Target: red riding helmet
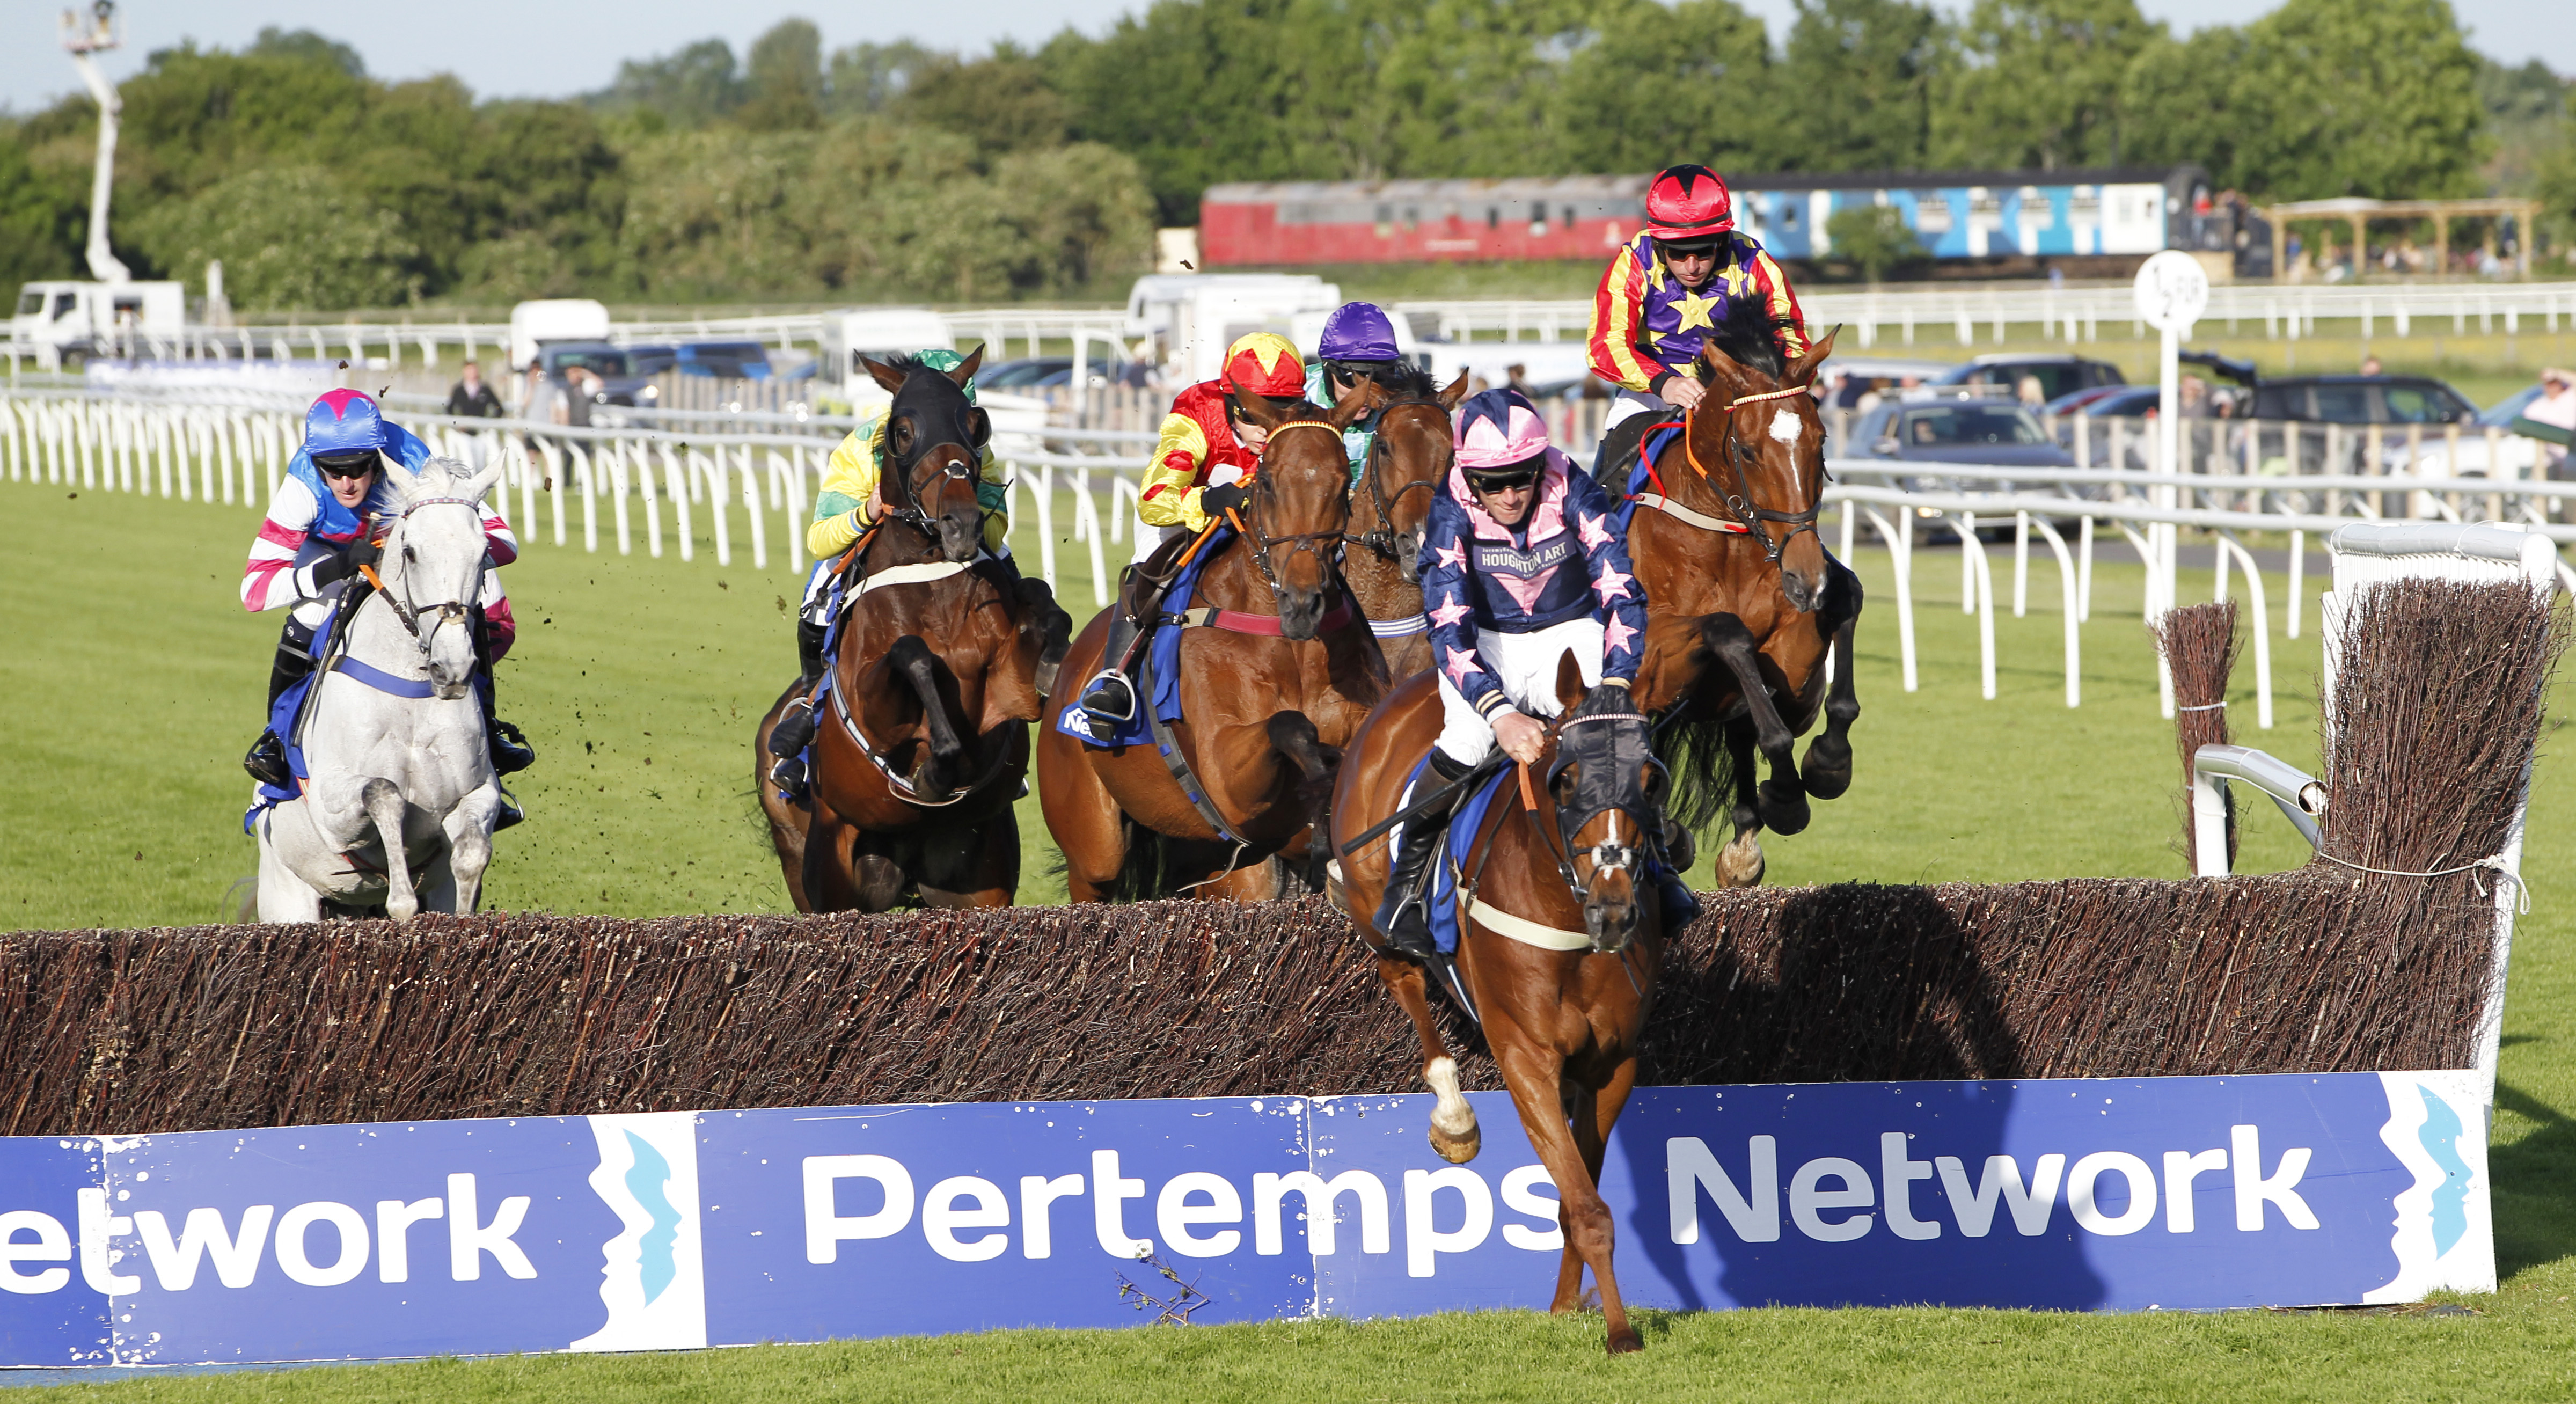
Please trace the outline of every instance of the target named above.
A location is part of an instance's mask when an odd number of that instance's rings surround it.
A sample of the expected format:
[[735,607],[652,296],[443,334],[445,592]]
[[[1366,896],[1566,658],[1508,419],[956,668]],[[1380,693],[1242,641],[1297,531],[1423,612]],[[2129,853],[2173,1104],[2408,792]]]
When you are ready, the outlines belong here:
[[1254,332],[1237,339],[1229,349],[1220,380],[1226,391],[1242,390],[1270,398],[1294,398],[1303,396],[1306,370],[1295,347],[1284,338],[1269,332]]
[[1730,192],[1721,177],[1705,166],[1688,164],[1669,167],[1655,177],[1646,196],[1647,234],[1659,240],[1694,241],[1710,239],[1734,229]]

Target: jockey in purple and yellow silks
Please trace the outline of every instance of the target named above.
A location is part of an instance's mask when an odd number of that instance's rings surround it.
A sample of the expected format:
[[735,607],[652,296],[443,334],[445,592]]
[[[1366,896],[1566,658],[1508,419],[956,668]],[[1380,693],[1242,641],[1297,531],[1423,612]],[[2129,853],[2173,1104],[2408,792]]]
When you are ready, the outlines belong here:
[[1704,388],[1693,368],[1711,332],[1728,321],[1737,299],[1758,298],[1767,312],[1784,360],[1794,360],[1810,349],[1802,312],[1786,275],[1755,239],[1736,231],[1730,194],[1720,176],[1701,165],[1680,165],[1657,174],[1646,197],[1647,226],[1612,258],[1596,293],[1588,337],[1590,369],[1621,392],[1603,424],[1605,453],[1611,427],[1639,414],[1687,411],[1700,400]]

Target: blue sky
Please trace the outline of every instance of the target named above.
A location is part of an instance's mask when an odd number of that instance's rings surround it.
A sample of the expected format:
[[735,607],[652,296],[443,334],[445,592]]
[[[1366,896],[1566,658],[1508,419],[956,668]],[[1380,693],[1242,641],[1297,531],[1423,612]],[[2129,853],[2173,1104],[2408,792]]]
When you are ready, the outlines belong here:
[[[1143,0],[977,0],[972,4],[921,7],[789,0],[738,0],[715,6],[700,0],[621,0],[583,5],[457,0],[438,5],[355,5],[331,0],[125,0],[130,42],[107,63],[118,77],[135,70],[149,51],[190,38],[209,46],[240,47],[266,25],[311,28],[353,44],[378,76],[406,78],[453,71],[480,95],[562,96],[603,86],[623,59],[663,53],[712,34],[730,40],[740,54],[763,29],[789,15],[816,20],[829,47],[907,36],[936,47],[980,50],[1001,37],[1036,42],[1069,24],[1095,34]],[[54,37],[62,0],[0,0],[0,107],[26,113],[79,86]],[[2562,72],[2576,72],[2576,29],[2567,0],[2453,0],[2480,49],[2510,63],[2537,56]],[[2273,7],[2264,0],[2142,0],[2142,9],[2184,31],[2213,23],[2238,23]],[[1791,0],[1744,0],[1780,34],[1795,10]]]

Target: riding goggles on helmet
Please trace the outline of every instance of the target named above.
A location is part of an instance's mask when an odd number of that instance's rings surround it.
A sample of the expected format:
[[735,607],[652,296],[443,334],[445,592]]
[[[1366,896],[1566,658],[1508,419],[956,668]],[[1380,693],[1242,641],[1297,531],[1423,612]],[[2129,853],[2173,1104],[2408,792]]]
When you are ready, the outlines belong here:
[[1481,468],[1462,465],[1461,471],[1471,486],[1483,492],[1513,491],[1530,487],[1544,474],[1547,455],[1543,452],[1520,462]]
[[376,469],[378,457],[374,450],[363,453],[317,457],[313,461],[316,468],[325,478],[361,478]]

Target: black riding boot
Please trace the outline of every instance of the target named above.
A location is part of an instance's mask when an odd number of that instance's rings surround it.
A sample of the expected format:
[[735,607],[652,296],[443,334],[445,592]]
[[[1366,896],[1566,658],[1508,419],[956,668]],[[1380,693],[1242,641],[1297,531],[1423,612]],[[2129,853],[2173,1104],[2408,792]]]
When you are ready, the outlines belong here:
[[[1430,863],[1447,832],[1446,812],[1432,812],[1405,825],[1401,846],[1393,861],[1375,924],[1387,937],[1389,952],[1418,960],[1427,959],[1435,953],[1428,912]],[[1471,770],[1435,748],[1430,756],[1435,785],[1452,784]],[[1409,806],[1415,797],[1409,790],[1398,808]]]
[[789,703],[772,729],[768,742],[770,753],[777,758],[770,772],[770,780],[791,800],[803,800],[807,793],[809,781],[804,755],[813,740],[817,727],[812,695],[808,694]]
[[[244,759],[245,769],[254,779],[281,790],[294,791],[296,785],[283,742],[273,729],[265,728]],[[275,704],[287,689],[311,673],[314,664],[306,648],[296,646],[291,637],[282,640],[274,659],[268,694],[269,711],[273,714]]]
[[1159,592],[1150,589],[1131,565],[1122,581],[1121,598],[1126,607],[1113,618],[1103,654],[1103,668],[1087,686],[1080,701],[1081,709],[1095,719],[1095,734],[1105,737],[1114,724],[1134,717],[1137,701],[1128,675],[1142,630],[1139,622],[1159,605]]
[[824,652],[827,631],[826,627],[799,617],[796,627],[798,654],[800,666],[800,679],[808,683],[821,677],[825,667]]

